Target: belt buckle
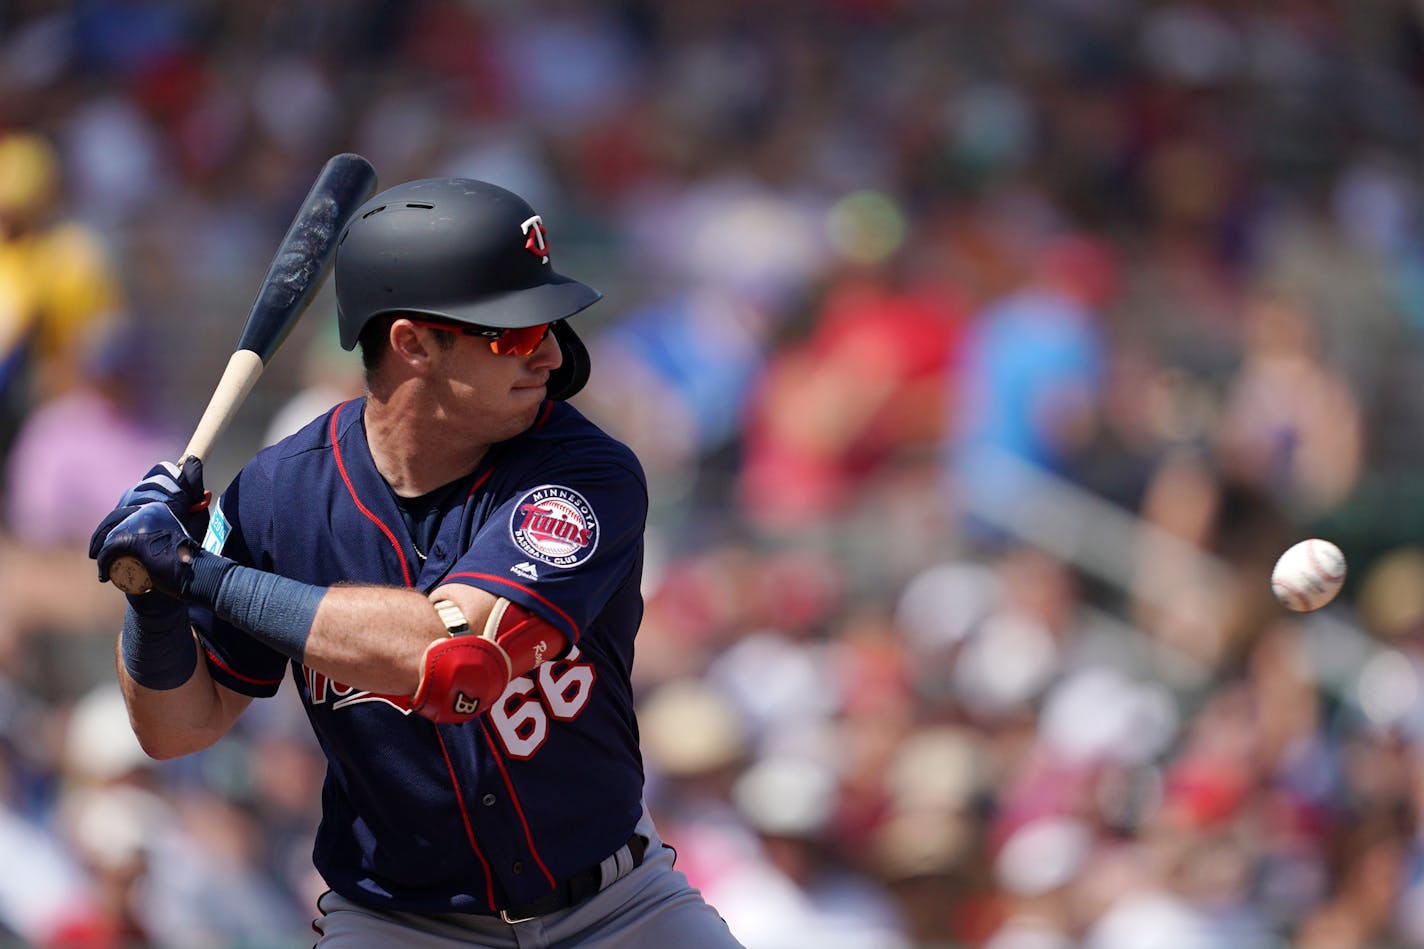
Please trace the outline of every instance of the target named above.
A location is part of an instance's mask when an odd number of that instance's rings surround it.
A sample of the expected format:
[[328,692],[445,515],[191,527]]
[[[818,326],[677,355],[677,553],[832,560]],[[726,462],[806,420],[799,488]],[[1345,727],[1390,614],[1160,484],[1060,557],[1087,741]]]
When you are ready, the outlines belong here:
[[533,915],[520,917],[512,917],[508,910],[501,909],[498,915],[506,924],[513,925],[520,923],[537,919],[537,915]]

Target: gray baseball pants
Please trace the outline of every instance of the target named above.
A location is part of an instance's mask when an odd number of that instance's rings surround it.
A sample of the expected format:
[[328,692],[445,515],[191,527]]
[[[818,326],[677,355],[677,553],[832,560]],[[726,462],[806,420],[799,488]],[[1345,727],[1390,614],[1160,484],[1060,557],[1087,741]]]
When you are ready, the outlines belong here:
[[651,839],[644,863],[574,907],[511,925],[499,918],[465,914],[416,914],[370,910],[329,892],[317,902],[323,915],[313,925],[322,934],[314,949],[464,949],[633,949],[639,947],[693,949],[729,949],[740,946],[720,916],[674,866],[674,851],[663,846],[646,817],[638,829]]

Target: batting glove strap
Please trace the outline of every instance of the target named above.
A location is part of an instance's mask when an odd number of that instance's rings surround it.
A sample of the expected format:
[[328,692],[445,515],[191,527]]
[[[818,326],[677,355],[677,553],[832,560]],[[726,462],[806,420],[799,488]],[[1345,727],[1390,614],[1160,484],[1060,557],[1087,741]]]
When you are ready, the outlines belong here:
[[[152,690],[169,690],[181,686],[191,678],[197,663],[197,650],[192,634],[187,608],[180,602],[156,592],[130,598],[130,607],[126,612],[120,647],[124,667],[131,679],[139,685]],[[145,601],[143,612],[135,605],[135,601]],[[160,604],[156,610],[152,605],[155,601]]]
[[513,675],[510,655],[495,642],[481,637],[466,635],[436,640],[425,649],[420,683],[412,699],[413,711],[439,724],[458,724],[470,721],[493,705],[503,693]]

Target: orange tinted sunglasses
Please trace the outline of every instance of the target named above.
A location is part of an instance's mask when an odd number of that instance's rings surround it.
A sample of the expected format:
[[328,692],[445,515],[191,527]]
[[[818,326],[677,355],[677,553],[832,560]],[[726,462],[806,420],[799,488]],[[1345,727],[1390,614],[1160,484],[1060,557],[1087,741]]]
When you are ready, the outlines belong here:
[[501,328],[459,323],[427,321],[406,317],[413,324],[431,329],[487,339],[491,351],[498,355],[512,355],[523,356],[532,354],[540,346],[551,330],[552,321],[525,327]]

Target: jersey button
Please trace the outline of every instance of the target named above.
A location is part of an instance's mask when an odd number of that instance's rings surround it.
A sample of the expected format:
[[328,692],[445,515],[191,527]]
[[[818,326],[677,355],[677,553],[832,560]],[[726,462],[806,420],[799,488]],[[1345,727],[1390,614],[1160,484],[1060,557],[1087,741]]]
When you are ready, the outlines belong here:
[[488,806],[493,806],[496,801],[496,797],[492,793],[488,793],[483,796],[482,801],[483,805]]
[[512,865],[511,870],[512,868],[513,873],[518,874],[522,873],[523,865],[521,861],[515,861]]

